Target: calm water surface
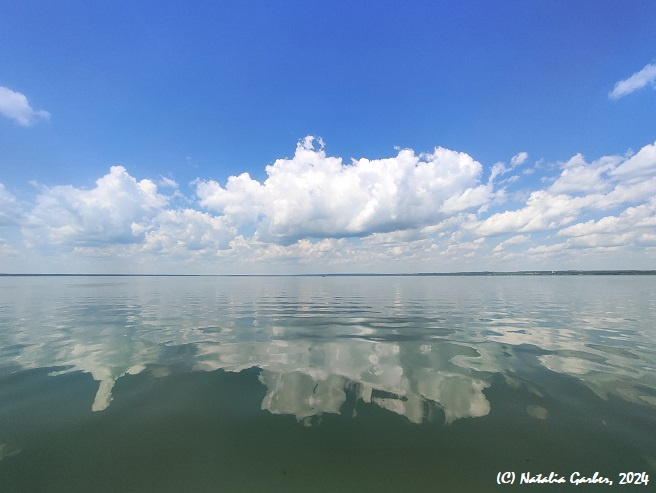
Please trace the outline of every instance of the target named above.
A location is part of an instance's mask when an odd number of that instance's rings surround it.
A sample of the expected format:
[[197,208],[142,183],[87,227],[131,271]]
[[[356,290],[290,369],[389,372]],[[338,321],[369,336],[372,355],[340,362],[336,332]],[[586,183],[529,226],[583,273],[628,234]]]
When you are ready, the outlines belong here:
[[[498,471],[520,472],[594,475],[596,471],[616,482],[603,490],[653,491],[656,477],[656,278],[649,276],[518,277],[0,277],[0,492],[336,491],[502,491],[496,483]],[[643,470],[652,476],[648,486],[618,486],[618,472]],[[600,486],[536,485],[540,491],[598,491]]]

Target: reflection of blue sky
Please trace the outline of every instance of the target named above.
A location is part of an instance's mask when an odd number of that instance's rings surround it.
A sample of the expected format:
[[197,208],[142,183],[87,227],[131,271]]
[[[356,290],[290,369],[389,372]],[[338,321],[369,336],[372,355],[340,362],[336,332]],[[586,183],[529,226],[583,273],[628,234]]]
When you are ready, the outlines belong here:
[[[570,279],[484,278],[327,278],[112,278],[6,278],[1,281],[0,323],[7,328],[0,336],[0,367],[9,370],[56,366],[54,373],[80,371],[88,373],[99,383],[91,408],[102,412],[110,403],[115,382],[124,376],[150,370],[156,376],[167,375],[169,365],[182,363],[195,371],[261,369],[260,380],[267,388],[262,407],[272,413],[292,415],[305,422],[323,413],[341,413],[349,394],[365,405],[375,405],[419,423],[443,413],[445,422],[488,415],[491,407],[484,393],[497,373],[522,382],[531,364],[578,379],[602,398],[613,396],[645,405],[656,405],[656,379],[654,339],[650,322],[654,317],[654,287],[643,279],[611,279],[617,289],[605,287],[599,278]],[[525,347],[535,347],[534,360],[508,357]],[[537,419],[547,419],[549,410],[536,404],[526,411]],[[173,348],[187,347],[184,358]]]

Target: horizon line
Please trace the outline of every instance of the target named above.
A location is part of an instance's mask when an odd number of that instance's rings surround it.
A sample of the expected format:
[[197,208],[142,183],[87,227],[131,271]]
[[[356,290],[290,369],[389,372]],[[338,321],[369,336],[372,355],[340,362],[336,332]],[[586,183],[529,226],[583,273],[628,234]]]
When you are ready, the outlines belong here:
[[154,274],[132,273],[0,273],[1,277],[114,277],[359,277],[419,277],[423,276],[427,277],[434,276],[438,277],[459,276],[493,276],[532,275],[656,275],[656,270],[648,269],[597,269],[581,270],[569,269],[567,270],[529,270],[507,271],[467,271],[445,272],[373,273],[316,273],[294,274],[172,274],[158,273]]

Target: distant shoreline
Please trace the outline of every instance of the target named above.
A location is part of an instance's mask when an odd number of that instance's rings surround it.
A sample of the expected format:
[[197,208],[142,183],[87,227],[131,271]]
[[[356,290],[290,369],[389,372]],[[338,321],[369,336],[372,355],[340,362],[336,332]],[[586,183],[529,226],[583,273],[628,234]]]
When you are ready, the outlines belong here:
[[444,277],[523,276],[590,276],[601,275],[605,276],[628,275],[656,275],[656,270],[538,270],[534,271],[489,271],[418,273],[349,273],[285,274],[114,274],[94,273],[90,274],[74,273],[52,273],[48,274],[38,273],[0,273],[0,277]]

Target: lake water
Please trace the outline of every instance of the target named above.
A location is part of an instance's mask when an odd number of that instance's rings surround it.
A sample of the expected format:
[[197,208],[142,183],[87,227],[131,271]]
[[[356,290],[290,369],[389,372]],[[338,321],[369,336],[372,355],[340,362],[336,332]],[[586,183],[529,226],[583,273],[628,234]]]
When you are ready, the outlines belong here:
[[[656,276],[375,277],[9,277],[0,277],[0,492],[170,492],[500,491],[498,472],[517,474],[514,489],[548,491],[599,491],[600,485],[571,485],[571,473],[592,476],[595,472],[614,481],[611,490],[652,491],[656,482]],[[521,473],[565,476],[567,484],[518,485]],[[618,486],[621,472],[651,473],[649,486]]]

